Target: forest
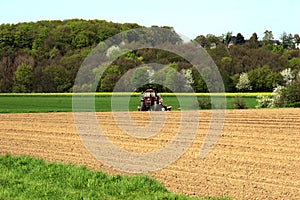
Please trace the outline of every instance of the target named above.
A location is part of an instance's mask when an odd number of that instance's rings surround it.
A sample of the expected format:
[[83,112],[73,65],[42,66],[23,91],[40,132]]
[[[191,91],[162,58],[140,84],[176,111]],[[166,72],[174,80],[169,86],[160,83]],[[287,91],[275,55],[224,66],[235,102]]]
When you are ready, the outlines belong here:
[[[0,93],[63,92],[72,92],[75,79],[79,68],[86,57],[99,43],[119,33],[129,30],[143,27],[135,23],[115,23],[102,20],[93,20],[72,19],[68,20],[44,21],[13,24],[0,24]],[[193,39],[203,47],[211,57],[219,69],[227,92],[271,92],[279,85],[286,85],[290,82],[299,82],[300,73],[300,41],[299,34],[283,32],[278,40],[274,38],[271,30],[266,30],[260,39],[255,31],[250,38],[246,38],[240,33],[234,35],[230,31],[220,36],[216,36],[212,34],[200,35]],[[148,79],[156,79],[152,77],[154,69],[146,63],[158,63],[169,66],[183,75],[186,80],[179,81],[175,77],[176,73],[165,71],[166,77],[165,86],[158,88],[163,91],[178,91],[185,92],[184,84],[190,84],[195,92],[208,92],[206,84],[201,75],[194,70],[192,65],[182,58],[171,53],[156,49],[149,48],[136,50],[119,57],[113,63],[103,74],[97,86],[97,91],[104,92],[113,91],[117,81],[131,69],[143,65],[139,70],[135,70],[127,84],[131,86],[125,89],[131,91],[138,89],[134,87],[139,78]],[[180,41],[175,34],[172,39]],[[97,76],[97,68],[93,71]],[[173,29],[166,26],[162,28]]]

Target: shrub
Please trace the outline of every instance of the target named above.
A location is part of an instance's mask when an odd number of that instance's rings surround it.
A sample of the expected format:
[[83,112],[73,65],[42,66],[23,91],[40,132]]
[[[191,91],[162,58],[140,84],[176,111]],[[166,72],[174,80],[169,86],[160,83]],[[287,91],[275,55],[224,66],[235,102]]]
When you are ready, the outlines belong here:
[[300,108],[300,102],[294,102],[296,103],[285,104],[285,107],[290,108]]
[[290,85],[286,87],[282,86],[278,86],[273,90],[272,95],[271,97],[259,96],[257,97],[257,101],[258,103],[256,107],[257,108],[263,108],[282,107],[299,107],[300,105],[300,80],[296,81],[295,81]]
[[236,96],[234,100],[233,101],[234,109],[247,109],[247,106],[245,102],[240,96]]
[[241,91],[248,91],[252,90],[252,87],[247,73],[242,73],[239,78],[239,80],[236,86],[237,89]]
[[282,74],[283,79],[286,83],[286,85],[291,85],[294,79],[295,79],[295,75],[292,70],[291,68],[288,68],[280,72],[281,76]]
[[286,100],[285,99],[283,93],[285,92],[286,88],[286,87],[278,85],[279,86],[275,87],[272,93],[273,105],[272,107],[282,107],[285,103]]
[[273,98],[268,96],[258,96],[257,99],[257,104],[256,108],[270,108],[275,107],[274,104]]
[[199,108],[202,109],[210,109],[212,108],[211,99],[209,98],[204,97],[200,97],[199,99],[198,97]]
[[289,104],[290,105],[295,103],[300,102],[300,78],[298,78],[298,79],[292,82],[291,85],[287,86],[285,90],[282,91],[282,97],[284,100],[284,104],[285,106]]

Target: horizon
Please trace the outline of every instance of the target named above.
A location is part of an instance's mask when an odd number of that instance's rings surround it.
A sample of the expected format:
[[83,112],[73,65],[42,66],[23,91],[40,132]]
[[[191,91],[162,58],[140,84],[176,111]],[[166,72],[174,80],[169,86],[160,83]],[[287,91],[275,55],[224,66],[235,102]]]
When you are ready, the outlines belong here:
[[94,0],[90,0],[73,2],[69,0],[54,0],[50,2],[39,2],[31,0],[27,1],[15,0],[1,2],[1,6],[3,11],[0,17],[0,24],[15,24],[25,22],[35,22],[45,20],[57,20],[80,19],[89,20],[98,19],[116,23],[136,23],[142,26],[172,26],[176,32],[189,38],[193,39],[200,35],[212,34],[218,36],[231,32],[234,36],[240,33],[248,40],[255,31],[261,41],[264,31],[268,30],[272,31],[275,39],[279,39],[283,32],[294,34],[300,33],[296,26],[296,21],[299,15],[297,10],[300,6],[300,1],[294,0],[288,0],[284,2],[277,0],[273,1],[269,0],[264,1],[254,0],[231,0],[223,1],[219,0],[205,1],[197,1],[187,0],[181,3],[168,0],[162,1],[157,0],[147,1],[142,1],[132,0],[128,2],[120,1],[118,3],[109,1],[103,2]]
[[[214,34],[215,33],[201,34],[197,35],[193,38],[188,37],[176,31],[174,27],[172,27],[175,31],[185,39],[194,39],[198,36],[203,35],[206,37],[209,35],[213,35],[219,37],[220,37],[224,34],[226,34],[229,32],[233,33],[232,34],[232,36],[236,36],[239,33],[240,33],[244,36],[245,40],[249,40],[252,35],[252,34],[256,33],[259,37],[258,39],[259,41],[262,40],[263,36],[263,32],[262,34],[257,33],[259,32],[253,31],[253,33],[248,37],[246,37],[243,32],[237,32],[236,33],[232,31],[226,31],[220,35]],[[59,21],[76,20],[74,19],[83,20],[87,20],[85,21],[92,20],[104,20],[108,22],[115,23],[119,23],[124,24],[120,22],[119,22],[96,18],[94,19],[73,18],[67,18],[69,19],[51,19],[49,20],[45,19],[33,21],[22,21],[15,23],[1,23],[0,25],[5,24],[16,25],[20,23],[36,23],[42,21]],[[274,40],[280,40],[280,35],[277,39],[277,36],[276,38],[272,30],[267,30],[272,32],[274,36]],[[153,25],[149,26],[145,26],[147,28],[152,26],[156,26],[157,25]],[[137,23],[135,22],[123,22],[126,23]],[[284,33],[290,34],[285,31],[281,32]],[[162,25],[159,27],[165,26],[169,26],[167,25]],[[138,25],[142,26],[144,25],[139,24]],[[292,32],[291,34],[294,36],[294,35]],[[300,34],[300,30],[299,32],[298,34]],[[298,33],[294,33],[296,34]],[[261,38],[260,36],[261,34]]]

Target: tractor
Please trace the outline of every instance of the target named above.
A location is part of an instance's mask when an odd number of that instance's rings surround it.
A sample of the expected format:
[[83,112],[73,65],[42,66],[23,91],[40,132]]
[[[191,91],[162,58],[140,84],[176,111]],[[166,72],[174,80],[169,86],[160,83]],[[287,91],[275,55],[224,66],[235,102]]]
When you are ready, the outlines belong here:
[[173,106],[164,106],[162,103],[163,100],[160,94],[155,91],[154,89],[150,88],[146,90],[140,95],[140,106],[138,106],[138,111],[170,111],[172,107]]

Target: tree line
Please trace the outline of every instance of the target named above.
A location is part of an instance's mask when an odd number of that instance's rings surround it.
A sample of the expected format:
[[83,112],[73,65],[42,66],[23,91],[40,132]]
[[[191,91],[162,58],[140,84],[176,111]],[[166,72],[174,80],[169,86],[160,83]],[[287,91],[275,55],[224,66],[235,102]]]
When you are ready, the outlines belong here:
[[[73,20],[40,21],[36,22],[0,25],[0,92],[72,92],[74,83],[79,67],[91,50],[104,40],[124,31],[143,27],[134,23],[115,23],[102,20],[91,20],[71,19]],[[199,43],[208,53],[216,64],[221,74],[227,92],[246,91],[262,92],[272,91],[276,86],[286,84],[282,72],[289,68],[297,80],[300,68],[300,53],[299,46],[300,40],[298,34],[290,34],[283,32],[279,40],[275,40],[271,30],[266,30],[261,40],[255,32],[248,40],[240,33],[235,36],[230,32],[217,36],[211,34],[198,36],[193,40]],[[142,81],[157,82],[160,91],[190,91],[189,84],[195,92],[208,92],[207,84],[202,76],[209,72],[203,71],[202,75],[189,63],[178,55],[158,49],[146,48],[129,52],[117,58],[102,75],[100,80],[97,84],[97,91],[113,91],[118,83],[121,91],[140,89]],[[147,63],[159,63],[168,67],[160,69]],[[180,37],[175,34],[170,38],[176,42],[181,42]],[[93,69],[93,75],[98,76],[100,67]],[[110,52],[111,56],[117,55],[117,47]],[[86,89],[92,86],[86,84]],[[143,65],[141,68],[134,68]],[[172,27],[163,27],[170,29]],[[120,86],[128,86],[123,88]]]

